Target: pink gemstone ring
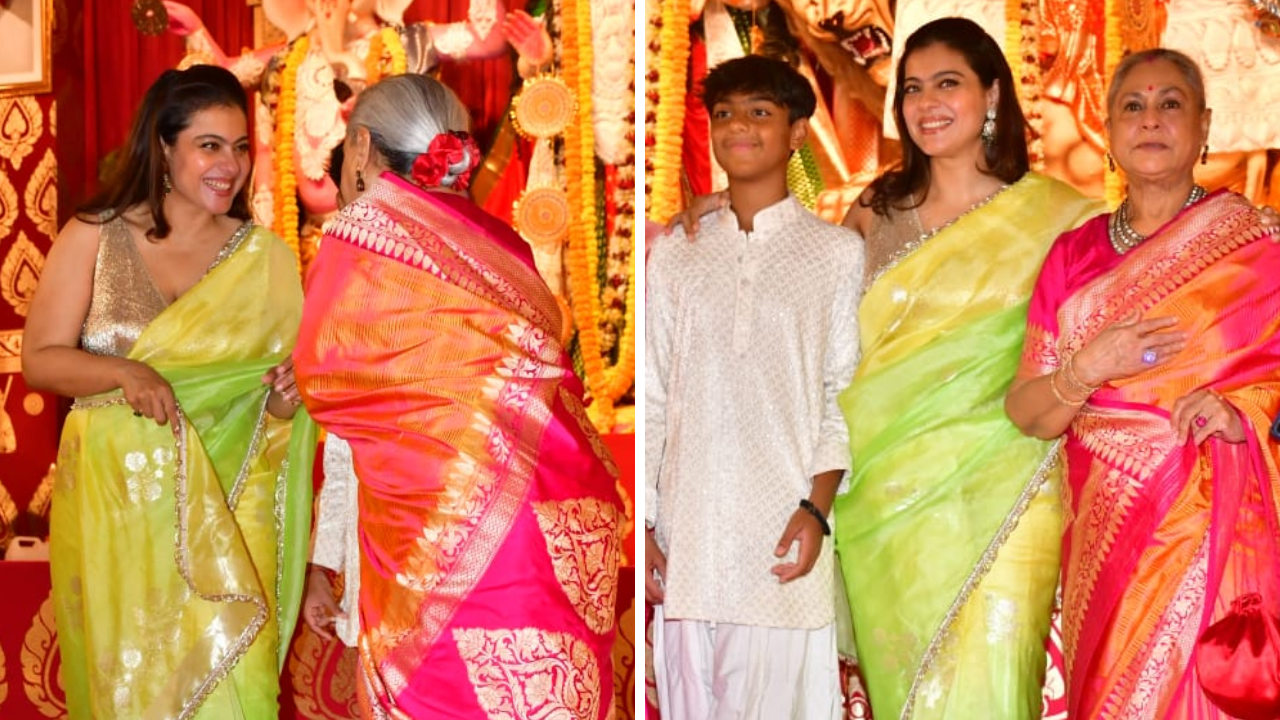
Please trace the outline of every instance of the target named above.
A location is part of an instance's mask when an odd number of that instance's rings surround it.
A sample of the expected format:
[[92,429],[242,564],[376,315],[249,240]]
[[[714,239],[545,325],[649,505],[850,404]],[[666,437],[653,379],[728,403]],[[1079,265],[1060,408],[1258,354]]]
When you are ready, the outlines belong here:
[[1206,426],[1208,421],[1206,417],[1202,416],[1197,416],[1194,421],[1197,427],[1202,427]]

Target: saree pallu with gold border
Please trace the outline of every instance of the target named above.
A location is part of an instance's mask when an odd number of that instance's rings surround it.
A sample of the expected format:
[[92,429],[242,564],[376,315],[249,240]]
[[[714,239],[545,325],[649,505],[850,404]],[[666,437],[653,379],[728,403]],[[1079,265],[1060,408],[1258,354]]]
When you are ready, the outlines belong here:
[[[1224,616],[1234,598],[1252,591],[1261,592],[1271,613],[1280,609],[1275,534],[1267,529],[1266,504],[1278,497],[1277,448],[1266,435],[1280,402],[1280,248],[1268,240],[1252,206],[1239,196],[1221,191],[1186,210],[1132,251],[1118,256],[1107,241],[1107,218],[1098,218],[1065,237],[1050,253],[1030,312],[1027,344],[1020,376],[1033,377],[1051,372],[1108,326],[1136,313],[1145,318],[1173,317],[1189,339],[1186,351],[1136,376],[1107,383],[1082,407],[1066,434],[1065,533],[1063,548],[1063,629],[1070,716],[1086,718],[1227,718],[1204,696],[1194,670],[1195,642],[1206,627]],[[1176,399],[1206,387],[1216,391],[1238,412],[1247,437],[1241,444],[1211,438],[1198,447],[1191,439],[1179,444],[1168,417]]]
[[64,685],[71,718],[205,719],[277,717],[279,676],[299,605],[309,537],[314,427],[302,410],[291,424],[266,415],[268,388],[260,378],[292,349],[302,311],[302,293],[292,252],[274,235],[255,227],[232,254],[146,326],[127,356],[154,368],[171,383],[184,417],[174,425],[159,426],[149,418],[135,417],[118,393],[79,399],[66,421],[59,450],[51,518],[51,573]]
[[559,340],[560,314],[553,296],[537,274],[529,248],[514,232],[461,197],[422,190],[393,175],[384,175],[331,222],[308,279],[307,304],[295,360],[299,386],[318,423],[350,442],[359,485],[360,597],[360,703],[366,718],[555,718],[598,720],[611,716],[613,702],[611,661],[621,513],[612,460],[583,410],[583,389]]
[[858,658],[876,718],[1040,718],[1046,640],[1058,574],[1060,514],[1051,444],[1024,437],[1006,417],[1002,400],[1016,370],[1024,335],[1027,305],[1041,261],[1056,236],[1098,211],[1097,205],[1060,182],[1031,173],[928,240],[880,276],[867,291],[860,308],[863,355],[857,374],[840,401],[849,425],[853,463],[849,491],[836,501],[836,546],[850,604]]

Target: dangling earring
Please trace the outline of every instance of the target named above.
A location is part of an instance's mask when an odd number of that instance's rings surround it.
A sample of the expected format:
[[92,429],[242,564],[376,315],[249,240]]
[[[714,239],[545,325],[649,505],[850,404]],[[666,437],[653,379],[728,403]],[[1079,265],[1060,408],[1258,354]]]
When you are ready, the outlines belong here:
[[1200,165],[1207,165],[1207,158],[1209,151],[1209,147],[1207,143],[1203,147],[1202,153],[1200,159]]
[[1113,158],[1108,151],[1106,154],[1109,170],[1114,173],[1116,169],[1115,163]]
[[988,108],[985,116],[985,120],[981,128],[980,137],[986,147],[991,147],[995,144],[996,126],[995,122],[996,116],[996,111],[993,106]]
[[169,173],[166,171],[162,177],[162,187],[164,194],[168,194],[172,191],[172,187]]
[[365,192],[365,183],[363,179],[362,174],[358,169],[356,172],[356,188],[357,192]]

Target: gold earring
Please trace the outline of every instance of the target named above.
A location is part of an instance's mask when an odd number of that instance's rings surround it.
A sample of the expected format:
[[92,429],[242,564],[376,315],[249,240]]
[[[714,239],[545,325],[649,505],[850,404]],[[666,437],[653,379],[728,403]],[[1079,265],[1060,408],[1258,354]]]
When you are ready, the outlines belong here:
[[162,177],[162,187],[165,194],[172,192],[172,187],[169,173],[166,171]]
[[1207,164],[1207,158],[1209,151],[1209,147],[1207,143],[1203,147],[1202,153],[1200,159],[1200,164],[1203,165]]
[[363,179],[361,171],[357,170],[356,173],[356,188],[357,192],[365,192],[365,183]]
[[1106,157],[1108,162],[1109,170],[1114,173],[1116,171],[1116,167],[1113,158],[1109,152],[1107,152]]

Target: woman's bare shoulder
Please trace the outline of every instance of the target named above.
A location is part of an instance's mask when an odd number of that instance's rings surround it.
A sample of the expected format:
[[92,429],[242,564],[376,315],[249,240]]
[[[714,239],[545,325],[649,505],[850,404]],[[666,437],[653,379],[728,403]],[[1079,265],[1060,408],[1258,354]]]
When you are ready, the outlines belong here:
[[857,232],[865,238],[868,236],[871,227],[874,214],[871,203],[875,195],[873,189],[869,187],[861,192],[856,200],[851,204],[844,217],[842,225]]

